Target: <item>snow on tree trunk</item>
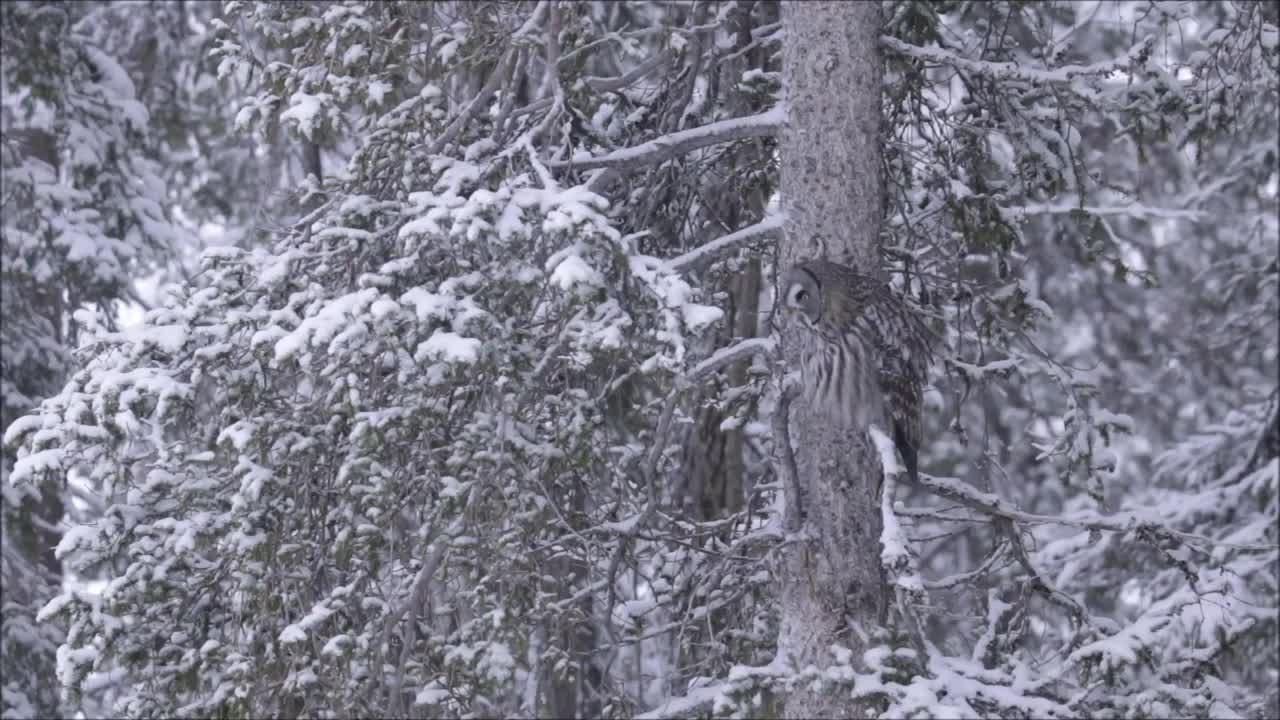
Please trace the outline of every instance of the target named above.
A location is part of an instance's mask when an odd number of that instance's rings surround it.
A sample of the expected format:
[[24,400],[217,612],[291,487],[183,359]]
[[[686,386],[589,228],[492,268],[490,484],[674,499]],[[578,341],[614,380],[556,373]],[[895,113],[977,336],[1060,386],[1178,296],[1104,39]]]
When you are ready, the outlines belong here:
[[[784,267],[806,258],[821,256],[869,271],[876,260],[882,203],[879,136],[882,65],[876,44],[881,23],[878,3],[830,3],[783,4],[783,86],[787,91],[789,119],[781,138],[781,194],[788,221],[782,255]],[[879,564],[881,521],[876,497],[881,471],[877,454],[864,433],[847,433],[823,422],[798,401],[792,405],[791,424],[807,538],[784,551],[779,570],[783,618],[779,641],[780,656],[798,667],[827,667],[836,659],[832,646],[844,646],[858,659],[865,647],[865,633],[883,621],[886,591]],[[847,698],[803,683],[786,700],[785,715],[789,717],[865,717],[874,713]],[[790,328],[783,335],[789,367],[798,368],[798,342]]]

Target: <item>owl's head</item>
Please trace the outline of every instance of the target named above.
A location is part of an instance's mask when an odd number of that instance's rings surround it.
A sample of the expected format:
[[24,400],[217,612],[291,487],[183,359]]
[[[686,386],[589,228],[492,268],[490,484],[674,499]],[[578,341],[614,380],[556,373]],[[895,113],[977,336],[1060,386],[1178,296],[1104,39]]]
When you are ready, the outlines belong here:
[[811,270],[803,265],[798,265],[788,270],[783,279],[784,297],[783,310],[789,316],[794,315],[807,325],[812,326],[817,324],[822,315],[823,308],[821,283],[817,275]]

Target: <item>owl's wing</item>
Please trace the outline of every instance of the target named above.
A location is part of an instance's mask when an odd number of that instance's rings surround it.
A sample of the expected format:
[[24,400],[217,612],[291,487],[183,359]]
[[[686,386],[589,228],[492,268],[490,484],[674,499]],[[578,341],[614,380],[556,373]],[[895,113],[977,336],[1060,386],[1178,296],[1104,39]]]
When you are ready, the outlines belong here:
[[892,427],[894,441],[913,482],[918,481],[918,454],[921,438],[921,394],[932,359],[932,336],[927,327],[905,301],[885,288],[876,292],[874,299],[868,305],[864,317],[871,335],[875,337],[880,361],[879,379]]

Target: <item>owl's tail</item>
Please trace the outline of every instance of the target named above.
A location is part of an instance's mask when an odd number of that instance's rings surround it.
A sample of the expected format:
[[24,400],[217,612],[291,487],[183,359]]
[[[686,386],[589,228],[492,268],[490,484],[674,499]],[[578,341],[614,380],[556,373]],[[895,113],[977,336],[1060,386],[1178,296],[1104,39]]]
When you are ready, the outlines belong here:
[[906,466],[908,475],[912,483],[918,485],[919,481],[918,474],[918,459],[917,450],[901,422],[893,422],[893,437],[894,443]]

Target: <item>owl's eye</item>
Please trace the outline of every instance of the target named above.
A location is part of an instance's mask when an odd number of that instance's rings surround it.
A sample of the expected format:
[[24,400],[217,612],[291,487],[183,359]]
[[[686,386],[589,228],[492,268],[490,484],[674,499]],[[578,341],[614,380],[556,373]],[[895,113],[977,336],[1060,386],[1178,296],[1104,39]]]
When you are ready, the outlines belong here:
[[807,291],[803,289],[798,289],[794,295],[794,300],[797,302],[803,302],[807,299],[808,295]]

